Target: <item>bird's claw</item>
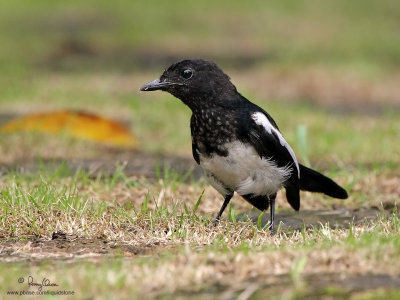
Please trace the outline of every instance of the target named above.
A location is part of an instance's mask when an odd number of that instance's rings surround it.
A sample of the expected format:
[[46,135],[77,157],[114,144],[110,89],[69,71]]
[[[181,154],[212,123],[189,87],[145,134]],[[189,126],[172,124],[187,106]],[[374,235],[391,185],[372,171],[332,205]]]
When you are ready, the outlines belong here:
[[212,223],[213,226],[215,227],[219,224],[220,220],[219,218],[215,218]]

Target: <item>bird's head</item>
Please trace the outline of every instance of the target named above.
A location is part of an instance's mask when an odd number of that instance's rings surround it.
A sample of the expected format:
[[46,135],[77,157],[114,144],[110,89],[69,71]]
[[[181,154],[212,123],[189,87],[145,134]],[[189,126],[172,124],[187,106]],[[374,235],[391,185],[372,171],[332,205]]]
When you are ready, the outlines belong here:
[[144,85],[139,89],[142,91],[149,91],[160,90],[168,92],[181,100],[191,108],[200,107],[206,104],[216,104],[230,98],[237,93],[234,85],[230,82],[230,78],[213,62],[197,59],[185,60],[173,64],[165,70],[161,77],[150,82]]

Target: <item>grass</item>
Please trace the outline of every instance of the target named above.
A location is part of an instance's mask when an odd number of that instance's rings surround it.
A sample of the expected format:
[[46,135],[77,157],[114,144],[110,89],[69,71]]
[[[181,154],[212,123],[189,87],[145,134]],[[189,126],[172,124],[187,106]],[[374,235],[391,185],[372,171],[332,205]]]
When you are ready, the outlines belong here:
[[[399,7],[396,0],[352,2],[342,0],[320,3],[310,0],[300,3],[296,1],[265,2],[261,1],[206,1],[199,2],[176,0],[167,2],[113,1],[58,2],[4,1],[0,10],[0,87],[0,107],[5,117],[63,108],[88,110],[129,124],[140,143],[140,152],[190,157],[189,111],[180,101],[161,93],[139,94],[138,87],[157,77],[170,61],[191,55],[215,59],[227,72],[242,93],[267,110],[278,123],[283,134],[302,161],[334,178],[350,191],[350,199],[343,201],[308,193],[302,193],[302,210],[327,211],[338,208],[354,210],[377,208],[378,218],[368,221],[355,221],[346,227],[333,228],[324,223],[292,231],[281,225],[276,236],[271,236],[264,221],[267,213],[252,221],[244,215],[251,207],[236,195],[218,227],[210,224],[222,201],[221,197],[201,179],[195,182],[191,172],[178,172],[162,162],[150,167],[154,178],[132,175],[127,164],[116,164],[141,154],[73,139],[36,133],[14,133],[0,135],[0,297],[6,298],[7,291],[37,290],[27,286],[28,275],[39,281],[45,277],[59,286],[43,289],[74,291],[74,298],[107,299],[111,298],[206,299],[264,299],[267,294],[271,299],[338,298],[361,299],[400,299],[397,281],[399,275],[400,223],[397,212],[399,200],[399,81],[400,47],[398,32]],[[110,162],[98,172],[84,169],[85,161]],[[283,192],[277,197],[278,215],[289,208]],[[67,233],[67,241],[50,239],[55,231]]]
[[[199,183],[188,186],[177,179],[150,184],[145,179],[139,180],[127,177],[119,168],[111,178],[100,176],[90,179],[86,171],[73,172],[65,165],[54,171],[41,170],[36,174],[10,173],[2,178],[0,231],[3,241],[13,239],[20,242],[14,245],[5,245],[1,251],[4,261],[0,263],[2,290],[22,290],[16,279],[33,274],[38,278],[46,277],[57,283],[63,290],[74,291],[79,298],[84,297],[108,298],[113,297],[159,297],[167,299],[189,293],[203,299],[210,293],[221,293],[229,291],[235,295],[243,294],[248,287],[246,281],[254,284],[254,297],[261,297],[263,291],[276,280],[276,276],[289,276],[285,294],[289,298],[298,297],[318,288],[308,278],[314,274],[346,274],[350,276],[361,274],[386,274],[396,276],[399,265],[392,258],[399,255],[400,241],[398,235],[400,224],[396,211],[389,217],[383,216],[373,223],[367,222],[353,225],[349,229],[331,229],[328,224],[301,231],[280,231],[273,237],[265,227],[235,218],[235,211],[245,210],[247,205],[235,198],[226,220],[216,227],[210,225],[216,209],[216,193]],[[62,231],[77,238],[98,239],[118,245],[132,245],[139,249],[148,249],[141,255],[133,257],[128,253],[89,256],[80,249],[65,251],[67,262],[55,260],[59,246],[46,249],[32,242],[32,236],[41,237],[42,244],[47,242],[54,231]],[[307,194],[302,196],[304,202],[310,201],[312,197]],[[23,261],[32,258],[38,263],[30,264]],[[387,296],[396,292],[388,289]],[[314,197],[313,202],[318,204],[318,198]],[[354,197],[350,200],[357,203],[358,199]],[[169,279],[180,277],[179,281]],[[12,264],[15,259],[22,261]],[[362,292],[365,297],[370,292]],[[279,287],[276,296],[281,293]],[[373,199],[368,199],[369,206]],[[179,178],[175,175],[169,178]]]
[[[235,244],[235,235],[232,229],[227,232],[223,229],[226,239],[215,239],[211,241],[211,247],[206,247],[188,237],[184,240],[191,246],[180,246],[172,252],[168,249],[152,255],[133,259],[121,258],[94,260],[79,260],[74,263],[60,261],[55,264],[49,261],[45,261],[38,265],[29,266],[25,264],[19,264],[9,267],[3,265],[6,276],[2,278],[4,283],[10,282],[9,288],[19,288],[16,279],[27,274],[33,274],[39,278],[46,276],[66,290],[74,290],[78,297],[89,297],[95,295],[100,298],[117,297],[130,297],[156,296],[170,298],[186,291],[204,297],[214,289],[231,290],[235,294],[242,292],[246,287],[243,283],[252,281],[260,288],[274,281],[271,272],[276,276],[280,274],[290,274],[291,281],[287,285],[284,295],[299,296],[307,293],[306,274],[322,274],[329,272],[338,277],[340,273],[357,274],[365,272],[389,272],[396,275],[398,264],[390,259],[398,255],[398,236],[395,228],[387,221],[381,220],[377,225],[354,229],[354,238],[345,230],[320,230],[308,232],[304,237],[300,234],[286,235],[282,234],[276,237],[271,237],[264,232],[256,232],[253,237],[245,236],[249,245]],[[239,224],[235,229],[242,229],[247,224]],[[181,280],[170,281],[178,276]],[[371,255],[372,251],[379,255]],[[388,291],[387,296],[394,292]],[[390,269],[386,268],[390,264]]]

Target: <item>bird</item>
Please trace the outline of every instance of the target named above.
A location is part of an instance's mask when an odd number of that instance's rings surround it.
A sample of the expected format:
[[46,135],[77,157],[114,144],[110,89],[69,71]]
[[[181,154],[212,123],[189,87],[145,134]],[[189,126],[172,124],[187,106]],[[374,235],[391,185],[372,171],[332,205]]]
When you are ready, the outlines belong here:
[[240,94],[228,75],[223,72],[214,62],[201,59],[185,59],[169,66],[160,77],[143,85],[139,91],[154,91],[158,90],[167,92],[179,99],[190,108],[192,113],[190,123],[193,158],[202,169],[209,182],[223,197],[224,201],[213,223],[217,224],[235,192],[256,208],[264,212],[270,209],[269,229],[274,234],[275,202],[277,192],[284,187],[286,193],[286,198],[291,207],[297,212],[300,208],[300,190],[322,193],[334,198],[344,199],[348,197],[347,191],[331,179],[316,171],[299,163],[293,150],[283,136],[273,118],[263,109]]

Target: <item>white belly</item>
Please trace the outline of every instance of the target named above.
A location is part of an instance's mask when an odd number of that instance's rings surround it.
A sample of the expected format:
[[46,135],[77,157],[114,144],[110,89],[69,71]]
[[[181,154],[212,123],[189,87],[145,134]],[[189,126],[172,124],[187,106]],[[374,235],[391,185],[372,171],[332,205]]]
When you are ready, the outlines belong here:
[[236,141],[225,145],[229,153],[226,157],[214,155],[209,158],[200,154],[200,164],[213,187],[223,195],[229,194],[229,190],[234,191],[241,195],[253,194],[254,195],[271,195],[276,193],[282,186],[286,179],[290,176],[292,169],[289,165],[285,167],[278,167],[274,161],[260,157],[251,145]]

